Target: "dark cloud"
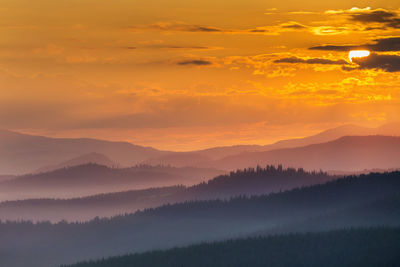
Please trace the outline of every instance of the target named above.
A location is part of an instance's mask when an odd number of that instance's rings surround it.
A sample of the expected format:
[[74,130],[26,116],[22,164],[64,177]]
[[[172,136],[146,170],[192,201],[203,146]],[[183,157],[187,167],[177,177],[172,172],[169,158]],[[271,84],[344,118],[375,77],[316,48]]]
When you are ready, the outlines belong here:
[[214,27],[198,26],[192,26],[191,28],[190,26],[190,31],[199,32],[221,32],[221,29],[216,28]]
[[212,62],[205,60],[184,60],[186,61],[181,61],[176,64],[181,65],[200,65],[198,66],[207,65],[211,65],[212,63]]
[[317,46],[309,48],[309,49],[314,50],[337,51],[345,51],[354,50],[365,49],[373,51],[381,52],[396,51],[400,51],[400,37],[389,37],[391,38],[386,38],[378,39],[374,40],[375,44],[353,45],[329,45]]
[[323,45],[321,46],[317,46],[311,47],[308,49],[312,50],[316,50],[333,51],[346,51],[353,50],[358,48],[358,46],[338,45],[340,46],[334,45]]
[[374,11],[355,13],[357,14],[351,14],[352,20],[353,20],[366,23],[377,22],[385,22],[392,19],[396,17],[397,15],[396,13],[384,10],[374,10]]
[[162,44],[160,45],[150,45],[145,47],[145,48],[162,49],[188,49],[199,50],[203,50],[212,49],[212,47],[202,46],[186,46],[172,45]]
[[248,30],[248,32],[257,33],[262,33],[271,32],[269,30],[261,29],[252,29]]
[[397,13],[385,10],[371,10],[373,11],[362,12],[351,14],[351,20],[367,24],[370,23],[381,23],[388,27],[395,28],[400,28],[400,18]]
[[290,23],[286,24],[282,24],[281,27],[281,28],[286,29],[295,29],[293,30],[299,29],[303,29],[307,28],[307,27],[298,23]]
[[358,66],[357,70],[358,69],[378,69],[383,70],[387,72],[399,72],[400,70],[400,56],[394,55],[379,55],[374,53],[370,55],[370,56],[362,58],[353,58],[353,62],[357,64]]
[[295,57],[290,57],[288,58],[283,58],[273,61],[276,63],[290,63],[294,64],[296,63],[313,64],[332,65],[345,65],[349,63],[344,60],[332,60],[320,58],[316,58],[306,59]]
[[202,46],[184,46],[178,45],[160,44],[156,44],[154,45],[149,45],[141,46],[137,47],[133,46],[122,47],[122,49],[130,50],[143,49],[168,49],[179,50],[179,49],[186,50],[184,49],[193,50],[202,50],[215,49],[219,49],[221,48]]
[[379,39],[375,40],[376,44],[370,45],[368,46],[371,50],[376,51],[400,51],[400,37],[393,37],[391,38],[387,38]]

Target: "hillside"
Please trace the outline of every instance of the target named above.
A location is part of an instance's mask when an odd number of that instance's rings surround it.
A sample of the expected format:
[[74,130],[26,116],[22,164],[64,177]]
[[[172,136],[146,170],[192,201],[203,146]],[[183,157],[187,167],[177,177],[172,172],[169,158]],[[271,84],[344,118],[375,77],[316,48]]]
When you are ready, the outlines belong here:
[[171,186],[179,184],[188,185],[193,185],[224,173],[218,170],[207,168],[197,168],[191,167],[179,168],[164,166],[155,166],[139,165],[129,168],[111,168],[95,164],[86,164],[68,168],[64,168],[48,172],[19,176],[7,181],[0,182],[0,199],[5,200],[11,200],[33,198],[66,198],[79,197],[102,193],[114,192],[155,187]]
[[[139,209],[154,207],[169,203],[176,203],[190,200],[227,199],[241,195],[262,195],[303,186],[324,183],[335,178],[324,173],[308,173],[301,169],[284,169],[280,167],[269,166],[263,168],[239,170],[228,175],[220,175],[208,181],[189,187],[180,186],[118,192],[71,199],[34,199],[0,202],[0,219],[7,220],[49,220],[54,222],[62,220],[73,221],[79,221],[92,219],[97,216],[104,217],[133,212]],[[171,167],[168,169],[177,169]]]
[[235,196],[245,196],[260,195],[279,192],[295,188],[318,184],[322,184],[337,177],[328,175],[327,173],[314,171],[308,172],[301,168],[297,169],[293,168],[283,168],[281,164],[276,167],[273,165],[268,165],[264,168],[258,166],[255,168],[246,168],[242,170],[233,171],[228,174],[219,176],[206,182],[201,183],[188,188],[188,192],[194,195],[199,199],[228,199]]
[[109,217],[134,212],[141,209],[154,207],[169,203],[174,203],[185,200],[184,193],[187,189],[183,186],[173,186],[169,187],[163,187],[103,194],[77,198],[63,199],[48,199],[44,198],[23,200],[5,201],[0,203],[0,220],[16,220],[48,221],[57,222],[64,220],[72,222],[90,220],[96,217]]
[[213,243],[207,243],[180,248],[176,248],[162,251],[153,251],[140,254],[127,255],[96,261],[84,262],[67,266],[71,267],[124,267],[133,266],[137,267],[158,266],[168,267],[185,266],[197,267],[210,266],[230,267],[243,266],[263,267],[267,266],[282,267],[297,267],[324,266],[328,267],[347,266],[360,266],[369,267],[396,266],[400,259],[398,252],[400,245],[400,228],[368,228],[366,229],[358,229],[340,230],[328,232],[282,235],[231,240]]
[[[44,223],[34,224],[27,222],[11,222],[0,224],[0,250],[3,254],[13,256],[0,258],[4,266],[26,266],[27,261],[32,266],[39,266],[43,267],[76,262],[82,260],[100,258],[136,252],[141,252],[157,249],[163,249],[206,241],[215,241],[249,235],[258,231],[283,232],[301,231],[296,228],[297,223],[322,216],[334,215],[338,210],[348,210],[346,217],[342,217],[340,227],[355,227],[360,226],[357,222],[358,213],[351,211],[358,208],[398,194],[400,187],[400,172],[393,173],[362,175],[358,177],[350,177],[333,181],[323,184],[269,195],[248,198],[242,197],[232,199],[228,201],[196,201],[164,206],[110,219],[96,219],[90,222],[69,224],[64,222],[56,224]],[[394,204],[390,201],[385,204],[392,208],[392,212],[379,208],[368,213],[368,208],[360,221],[364,227],[387,225],[400,226],[398,199],[394,198]],[[338,228],[334,225],[328,225],[327,230]],[[288,227],[282,231],[283,225]],[[28,244],[23,240],[29,240]]]

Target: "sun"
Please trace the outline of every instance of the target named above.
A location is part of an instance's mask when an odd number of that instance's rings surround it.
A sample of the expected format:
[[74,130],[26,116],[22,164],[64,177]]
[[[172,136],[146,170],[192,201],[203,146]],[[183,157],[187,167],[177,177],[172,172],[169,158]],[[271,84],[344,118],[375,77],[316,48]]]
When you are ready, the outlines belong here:
[[349,53],[349,59],[352,63],[353,62],[352,59],[355,58],[359,58],[366,57],[370,55],[370,51],[366,50],[351,50]]

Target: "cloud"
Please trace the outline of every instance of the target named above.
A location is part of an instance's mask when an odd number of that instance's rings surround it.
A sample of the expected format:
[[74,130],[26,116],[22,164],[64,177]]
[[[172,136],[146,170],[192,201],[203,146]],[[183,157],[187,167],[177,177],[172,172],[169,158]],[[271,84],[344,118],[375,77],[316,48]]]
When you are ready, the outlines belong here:
[[288,14],[301,15],[317,14],[319,14],[318,12],[308,11],[291,11],[293,12],[288,12]]
[[287,63],[294,64],[299,63],[308,64],[312,64],[331,65],[345,65],[349,63],[344,60],[333,60],[321,58],[314,58],[306,59],[295,57],[290,57],[286,58],[282,58],[274,61],[274,63]]
[[329,45],[315,46],[308,49],[312,50],[316,50],[335,51],[345,51],[361,49],[365,49],[373,51],[381,52],[400,51],[400,37],[391,37],[387,38],[383,38],[374,40],[374,44],[352,45]]
[[357,64],[358,64],[358,69],[379,69],[388,72],[399,72],[400,70],[400,56],[396,55],[379,55],[374,53],[370,55],[370,56],[362,58],[353,58],[353,62]]
[[[339,15],[346,16],[349,23],[344,26],[336,26],[328,25],[312,26],[304,25],[298,22],[290,21],[275,25],[268,25],[243,29],[229,29],[212,26],[192,24],[180,21],[169,21],[161,22],[145,25],[133,26],[129,28],[132,30],[138,31],[145,30],[150,30],[172,32],[214,33],[229,34],[254,34],[275,35],[289,31],[302,31],[307,30],[311,33],[317,35],[325,35],[344,34],[361,29],[365,30],[384,29],[383,27],[400,28],[400,18],[397,11],[389,11],[382,9],[373,9],[369,8],[353,8],[346,10],[329,10],[324,13],[327,15]],[[289,12],[289,14],[309,14],[314,12],[307,12],[302,11],[298,12]],[[360,26],[360,24],[372,24],[367,27]]]
[[309,27],[300,23],[293,21],[288,21],[290,22],[285,22],[278,25],[268,26],[262,26],[249,29],[248,29],[244,31],[237,31],[237,33],[254,33],[273,35],[277,35],[283,32],[299,31],[303,31],[308,29]]
[[298,30],[305,29],[308,27],[297,22],[287,22],[289,23],[284,23],[279,26],[283,29],[291,29]]
[[177,32],[207,33],[232,34],[252,34],[273,35],[277,35],[283,32],[296,31],[300,31],[309,29],[313,28],[294,21],[289,21],[276,25],[271,25],[261,26],[245,29],[226,29],[210,26],[188,24],[184,22],[160,22],[152,24],[135,26],[128,28],[133,31],[150,30],[154,31]]
[[347,10],[329,10],[324,13],[334,15],[342,14],[349,17],[350,21],[357,22],[364,24],[380,24],[384,27],[371,27],[365,29],[367,30],[380,29],[384,29],[386,27],[400,29],[400,17],[398,11],[391,11],[379,8],[380,9],[371,9],[370,7],[364,8],[359,8],[355,7]]
[[379,39],[375,40],[376,44],[370,45],[369,44],[368,48],[374,51],[400,51],[400,37],[393,37],[391,38],[387,38]]
[[370,11],[372,9],[369,7],[363,8],[353,7],[353,8],[345,10],[342,9],[338,10],[329,10],[325,11],[325,14],[344,14],[362,12],[366,11]]
[[[353,62],[359,66],[353,68],[353,67],[344,66],[343,69],[349,71],[357,69],[371,69],[382,70],[386,72],[396,72],[400,71],[400,56],[396,55],[372,53],[370,56],[362,58],[353,58]],[[315,50],[338,51],[347,51],[361,49],[365,49],[377,52],[395,52],[400,51],[400,37],[391,37],[389,38],[376,39],[374,44],[354,45],[344,45],[340,46],[332,45],[316,46],[308,49]]]
[[308,48],[311,50],[316,50],[333,51],[347,51],[361,48],[361,46],[343,45],[323,45],[319,46],[316,46]]
[[223,30],[215,27],[198,25],[193,25],[182,22],[160,22],[158,23],[146,25],[129,27],[132,30],[148,30],[169,31],[175,31],[194,32],[204,32],[208,33],[223,32]]
[[364,22],[362,23],[382,22],[387,22],[391,20],[397,16],[397,14],[396,13],[384,10],[375,10],[371,11],[369,10],[365,12],[358,12],[354,14],[351,14],[351,19],[355,21]]
[[365,23],[363,24],[374,23],[381,23],[385,25],[387,27],[396,28],[400,28],[400,18],[397,13],[380,9],[376,10],[373,10],[365,12],[361,12],[349,15],[351,16],[351,20],[358,22]]
[[176,64],[181,65],[196,65],[200,66],[211,65],[212,63],[212,62],[205,60],[184,60],[186,61],[181,61]]
[[151,45],[145,46],[142,48],[155,49],[164,49],[181,50],[179,49],[186,50],[212,50],[223,49],[219,47],[197,46],[191,46],[173,45],[164,44],[160,44],[158,45]]
[[320,26],[310,27],[310,32],[316,35],[333,35],[344,34],[348,34],[352,31],[354,31],[355,30],[347,25],[345,26]]

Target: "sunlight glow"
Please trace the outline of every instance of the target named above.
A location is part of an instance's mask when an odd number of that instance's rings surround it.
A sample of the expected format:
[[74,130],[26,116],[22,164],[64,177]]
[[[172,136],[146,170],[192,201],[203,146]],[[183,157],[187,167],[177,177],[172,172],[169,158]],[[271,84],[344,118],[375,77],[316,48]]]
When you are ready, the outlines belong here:
[[349,52],[349,59],[352,63],[353,62],[352,59],[355,58],[359,58],[366,57],[370,55],[370,51],[366,50],[353,50]]

